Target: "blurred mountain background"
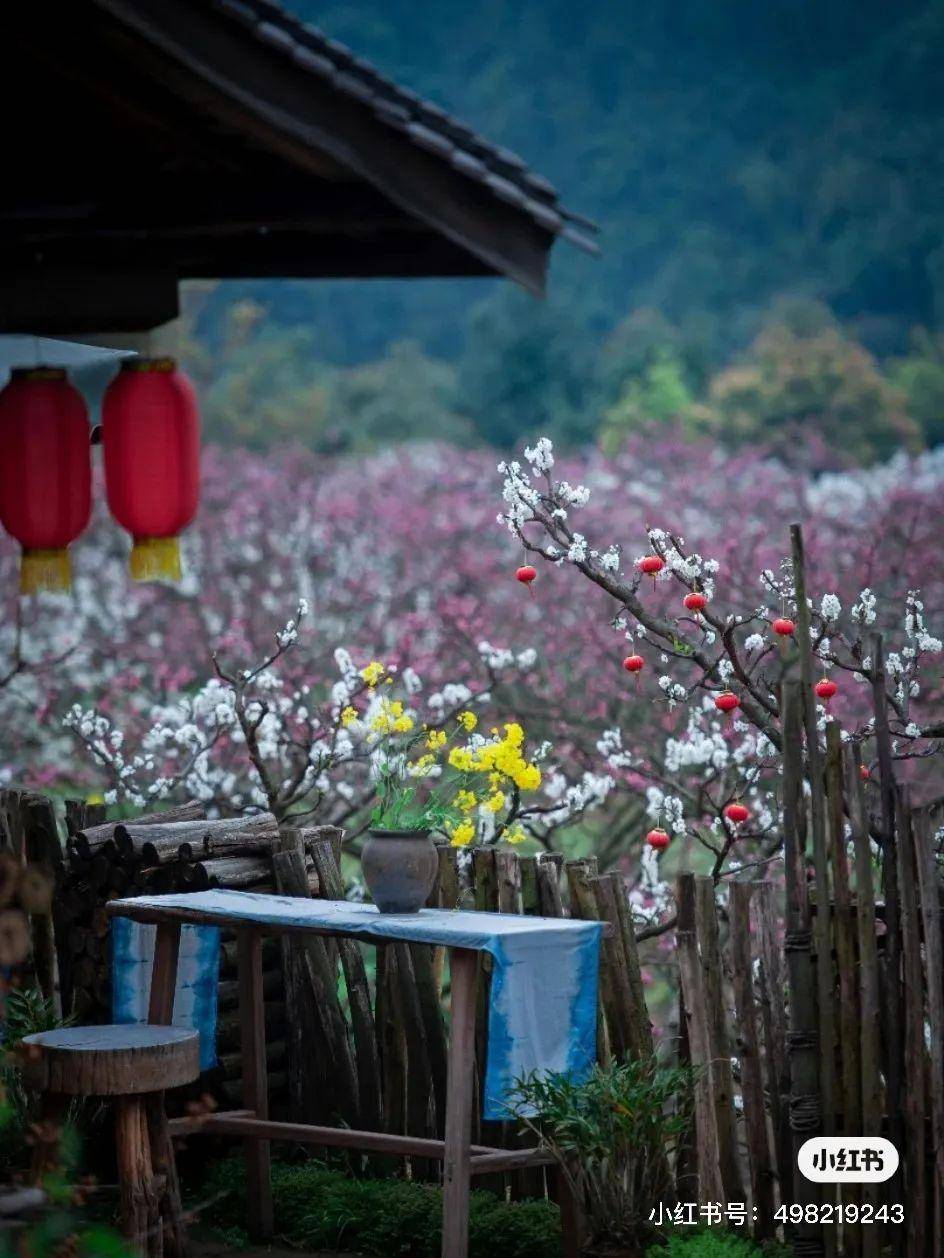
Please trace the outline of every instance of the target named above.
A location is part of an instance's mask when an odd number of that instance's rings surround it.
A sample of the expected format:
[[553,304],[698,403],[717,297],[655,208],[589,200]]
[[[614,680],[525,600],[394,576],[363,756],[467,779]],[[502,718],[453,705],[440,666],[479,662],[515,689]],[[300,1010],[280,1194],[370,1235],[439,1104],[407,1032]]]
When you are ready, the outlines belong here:
[[202,385],[208,437],[257,448],[292,439],[324,451],[366,451],[393,441],[435,438],[505,447],[540,429],[564,444],[618,447],[629,432],[653,422],[711,434],[732,445],[757,442],[828,467],[944,442],[944,114],[940,107],[944,44],[944,5],[926,0],[714,0],[600,0],[584,5],[565,0],[349,0],[287,0],[291,8],[401,81],[519,153],[560,188],[567,203],[600,223],[603,257],[597,261],[557,244],[548,300],[540,303],[500,281],[240,282],[188,286],[178,333],[186,361]]

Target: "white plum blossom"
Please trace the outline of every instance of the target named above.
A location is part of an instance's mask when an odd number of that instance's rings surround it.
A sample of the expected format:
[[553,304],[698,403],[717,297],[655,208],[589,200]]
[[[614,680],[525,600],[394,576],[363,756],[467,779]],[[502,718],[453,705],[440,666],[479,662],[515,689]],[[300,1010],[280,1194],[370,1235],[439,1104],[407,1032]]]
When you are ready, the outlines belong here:
[[820,611],[821,615],[826,622],[830,622],[838,620],[841,614],[841,603],[838,597],[832,593],[827,593],[822,596]]
[[535,444],[534,448],[526,448],[524,454],[529,463],[538,471],[545,472],[549,471],[554,465],[553,445],[550,439],[542,436]]
[[852,620],[863,625],[870,625],[875,622],[877,614],[877,598],[867,586],[860,593],[857,600],[852,607],[850,613]]

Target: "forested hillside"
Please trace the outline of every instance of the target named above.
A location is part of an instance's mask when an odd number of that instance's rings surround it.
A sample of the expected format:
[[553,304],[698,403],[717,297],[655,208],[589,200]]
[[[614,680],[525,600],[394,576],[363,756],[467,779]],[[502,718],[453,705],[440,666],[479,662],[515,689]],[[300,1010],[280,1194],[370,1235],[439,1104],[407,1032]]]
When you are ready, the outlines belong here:
[[534,426],[578,442],[650,417],[745,433],[786,412],[792,423],[849,401],[822,398],[822,379],[771,403],[768,381],[754,379],[748,391],[765,395],[760,414],[735,380],[717,378],[737,366],[780,380],[782,360],[808,359],[807,339],[832,338],[812,355],[854,378],[846,393],[866,390],[881,435],[859,453],[868,458],[897,441],[940,440],[944,377],[938,328],[944,307],[944,246],[942,242],[944,119],[939,108],[944,11],[932,2],[871,0],[717,0],[603,0],[584,6],[569,0],[334,0],[289,0],[295,9],[395,77],[464,117],[494,140],[512,147],[559,186],[567,203],[600,222],[604,254],[598,262],[558,244],[549,301],[541,305],[495,281],[231,284],[194,294],[189,322],[194,362],[204,350],[211,419],[221,436],[257,442],[263,429],[243,399],[256,398],[273,412],[267,433],[290,435],[300,426],[324,447],[361,448],[398,436],[420,435],[433,417],[439,431],[501,443]]

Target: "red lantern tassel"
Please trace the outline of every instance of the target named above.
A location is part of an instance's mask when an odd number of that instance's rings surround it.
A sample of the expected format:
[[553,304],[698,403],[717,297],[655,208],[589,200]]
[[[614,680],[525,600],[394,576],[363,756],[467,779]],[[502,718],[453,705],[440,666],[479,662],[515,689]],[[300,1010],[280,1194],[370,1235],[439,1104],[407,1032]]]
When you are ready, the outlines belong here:
[[33,595],[43,591],[68,591],[71,587],[71,563],[68,549],[23,549],[20,568],[20,592],[24,595]]
[[177,536],[161,538],[135,538],[131,553],[129,565],[132,578],[137,581],[166,580],[179,583],[182,576],[179,540]]

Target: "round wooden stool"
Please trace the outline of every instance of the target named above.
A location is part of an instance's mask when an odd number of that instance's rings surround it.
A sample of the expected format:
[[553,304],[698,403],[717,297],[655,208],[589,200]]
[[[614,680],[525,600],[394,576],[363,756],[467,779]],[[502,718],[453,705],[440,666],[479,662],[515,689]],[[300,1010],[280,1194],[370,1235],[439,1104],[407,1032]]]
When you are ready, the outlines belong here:
[[113,1097],[116,1101],[116,1144],[123,1232],[139,1253],[158,1258],[165,1253],[182,1256],[186,1246],[173,1153],[163,1101],[164,1090],[192,1082],[200,1075],[198,1032],[160,1025],[106,1025],[64,1028],[30,1035],[23,1038],[21,1055],[26,1082],[53,1097]]

